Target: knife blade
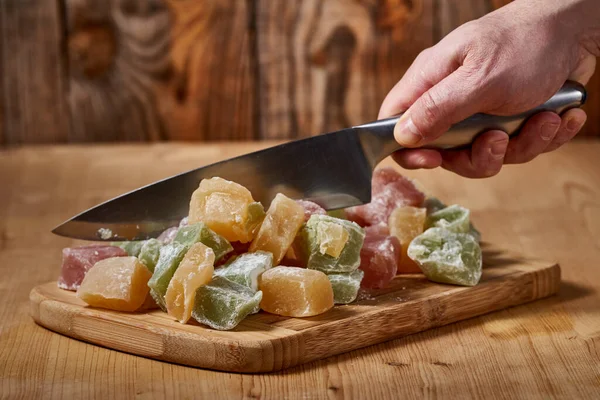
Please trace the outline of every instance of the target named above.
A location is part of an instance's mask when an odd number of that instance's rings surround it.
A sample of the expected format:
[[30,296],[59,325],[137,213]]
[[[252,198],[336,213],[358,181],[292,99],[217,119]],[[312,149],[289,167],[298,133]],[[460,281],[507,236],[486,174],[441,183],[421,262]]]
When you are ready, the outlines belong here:
[[[328,210],[368,203],[371,197],[371,179],[374,168],[383,159],[401,148],[394,139],[393,130],[399,116],[309,138],[291,142],[219,162],[164,179],[109,200],[77,215],[55,228],[52,232],[59,235],[86,240],[108,241],[117,240],[139,240],[157,236],[166,229],[176,225],[188,212],[190,198],[202,179],[216,176],[239,183],[249,189],[256,200],[268,206],[277,193],[282,193],[294,199],[304,199],[313,201]],[[517,133],[528,118],[541,111],[554,111],[560,114],[568,109],[581,106],[586,101],[586,91],[579,83],[567,82],[552,98],[540,106],[521,114],[512,116],[498,116],[478,114],[452,126],[448,132],[425,147],[445,149],[458,148],[469,145],[477,135],[490,129],[500,129],[512,136]]]

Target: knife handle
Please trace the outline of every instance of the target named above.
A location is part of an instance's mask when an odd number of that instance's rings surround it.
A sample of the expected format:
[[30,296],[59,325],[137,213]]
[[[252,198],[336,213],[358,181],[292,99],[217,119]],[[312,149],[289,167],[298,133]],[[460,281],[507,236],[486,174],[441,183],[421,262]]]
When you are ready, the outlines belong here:
[[[520,114],[512,116],[499,116],[484,114],[476,114],[465,120],[454,125],[444,134],[434,141],[427,144],[422,148],[447,149],[452,149],[464,147],[470,145],[479,134],[491,130],[500,130],[506,132],[510,137],[518,134],[528,118],[540,112],[551,111],[561,114],[570,109],[580,107],[585,103],[587,95],[585,88],[577,82],[567,81],[563,87],[552,97],[542,105]],[[362,135],[364,142],[371,140],[367,136],[373,135],[380,139],[378,145],[374,147],[372,143],[369,147],[378,154],[371,154],[375,158],[382,159],[402,148],[395,140],[393,134],[394,128],[402,114],[393,117],[354,127],[368,135]]]

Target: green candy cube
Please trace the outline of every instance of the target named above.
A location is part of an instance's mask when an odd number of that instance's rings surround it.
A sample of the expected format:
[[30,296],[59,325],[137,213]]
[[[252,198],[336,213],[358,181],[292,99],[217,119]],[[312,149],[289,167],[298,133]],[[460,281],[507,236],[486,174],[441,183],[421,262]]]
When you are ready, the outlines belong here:
[[169,284],[175,272],[186,253],[188,249],[183,244],[177,243],[171,243],[160,248],[160,255],[153,274],[151,278],[148,282],[148,286],[150,287],[150,293],[160,308],[166,311],[166,306],[164,298]]
[[247,231],[252,232],[256,232],[260,227],[266,215],[263,205],[259,202],[254,202],[249,204],[247,209],[248,217],[246,221]]
[[232,329],[238,325],[247,315],[257,313],[260,309],[260,302],[262,298],[262,291],[255,292],[248,287],[219,276],[215,276],[211,282],[206,285],[199,287],[196,292],[195,303],[192,313],[192,317],[200,323],[218,330],[227,330]]
[[119,247],[121,248],[127,252],[129,256],[138,257],[143,246],[145,242],[146,241],[126,241],[122,242],[114,242],[110,244],[113,246]]
[[188,249],[194,244],[200,242],[212,249],[215,254],[215,260],[218,260],[233,250],[231,244],[225,239],[210,229],[203,223],[197,223],[191,225],[185,226],[179,229],[173,241],[175,243],[179,243],[183,245]]
[[273,267],[273,256],[270,252],[259,251],[252,253],[246,253],[239,256],[223,267],[216,270],[215,275],[223,277],[233,282],[249,287],[255,292],[258,290],[258,277],[264,272]]
[[154,272],[157,263],[160,255],[160,250],[163,245],[159,240],[155,239],[150,239],[145,241],[139,253],[138,258],[151,272]]
[[[430,215],[448,207],[442,202],[438,199],[434,197],[430,197],[425,200],[424,206],[427,210],[427,215],[430,216]],[[481,240],[481,234],[474,226],[470,221],[469,226],[469,230],[465,232],[471,234],[479,243]],[[438,227],[444,227],[439,225],[438,225]],[[440,214],[444,216],[444,213]]]
[[426,223],[426,228],[438,227],[439,228],[444,228],[457,233],[468,233],[470,229],[470,211],[462,206],[456,205],[452,205],[437,211],[427,216]]
[[310,269],[315,269],[327,273],[347,273],[356,270],[360,264],[360,251],[364,242],[365,232],[359,225],[353,222],[324,215],[312,215],[309,220],[300,231],[294,243],[294,251],[301,261]]
[[410,244],[407,251],[409,258],[417,262],[428,279],[436,282],[467,286],[475,286],[479,281],[482,274],[482,253],[479,244],[474,237],[469,234],[453,232],[444,228],[430,228],[422,234],[416,237]]
[[327,275],[330,281],[333,289],[334,299],[334,304],[347,304],[353,302],[357,297],[361,282],[364,276],[364,272],[359,269],[349,273]]

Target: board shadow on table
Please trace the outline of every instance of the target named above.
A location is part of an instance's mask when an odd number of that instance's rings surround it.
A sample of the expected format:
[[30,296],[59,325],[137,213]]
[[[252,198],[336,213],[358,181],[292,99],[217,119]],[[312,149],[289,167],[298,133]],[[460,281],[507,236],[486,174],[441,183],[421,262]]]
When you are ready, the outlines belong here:
[[[574,282],[562,280],[560,289],[556,296],[546,299],[549,301],[553,301],[561,304],[566,305],[572,302],[594,294],[596,293],[592,287],[582,285]],[[600,303],[594,301],[578,304],[578,308],[588,311],[596,311],[600,310]]]
[[505,266],[510,265],[521,263],[527,260],[525,257],[518,256],[514,254],[510,254],[486,242],[482,242],[481,245],[482,251],[483,267],[484,269],[497,268]]

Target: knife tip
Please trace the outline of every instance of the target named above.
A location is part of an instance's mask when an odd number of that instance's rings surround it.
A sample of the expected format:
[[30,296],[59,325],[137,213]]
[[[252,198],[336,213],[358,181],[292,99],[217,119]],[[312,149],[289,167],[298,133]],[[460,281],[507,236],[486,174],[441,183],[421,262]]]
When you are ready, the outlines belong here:
[[66,237],[70,237],[66,231],[64,229],[65,223],[61,223],[53,228],[50,232],[56,235]]

